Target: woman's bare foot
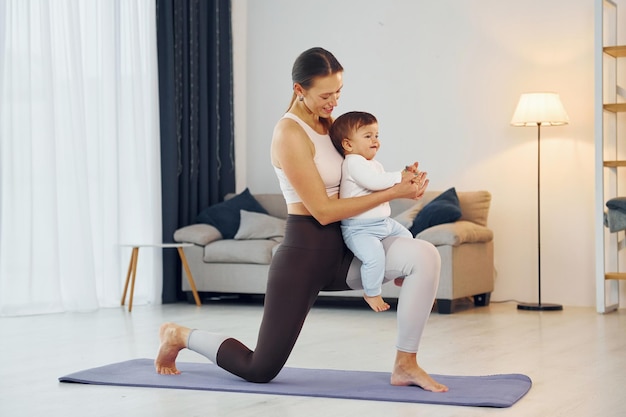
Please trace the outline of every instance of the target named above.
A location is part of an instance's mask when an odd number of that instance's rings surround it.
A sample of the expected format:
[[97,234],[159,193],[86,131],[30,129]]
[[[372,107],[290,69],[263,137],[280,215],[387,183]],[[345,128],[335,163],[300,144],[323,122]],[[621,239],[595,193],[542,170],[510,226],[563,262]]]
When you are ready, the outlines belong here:
[[175,361],[180,350],[186,347],[187,340],[191,329],[172,323],[165,323],[160,326],[159,334],[161,342],[155,364],[156,372],[165,375],[169,375],[180,374],[180,371],[176,368]]
[[448,387],[437,382],[418,365],[416,359],[416,354],[398,351],[397,354],[393,372],[391,378],[391,385],[402,386],[416,385],[427,391],[436,392],[448,392]]
[[375,312],[379,312],[388,310],[391,306],[383,300],[382,296],[378,295],[379,296],[371,296],[364,295],[364,299]]

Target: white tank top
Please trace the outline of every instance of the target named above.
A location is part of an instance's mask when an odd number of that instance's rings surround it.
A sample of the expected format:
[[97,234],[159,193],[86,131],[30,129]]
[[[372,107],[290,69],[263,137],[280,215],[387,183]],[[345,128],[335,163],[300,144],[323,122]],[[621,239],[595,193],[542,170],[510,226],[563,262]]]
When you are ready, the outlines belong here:
[[[343,161],[343,157],[335,148],[328,134],[323,135],[318,133],[298,117],[291,113],[286,113],[282,118],[288,118],[297,122],[303,129],[313,143],[315,148],[314,162],[321,177],[325,185],[327,195],[330,196],[338,193],[341,176],[341,168]],[[287,204],[302,202],[302,200],[293,187],[286,176],[283,170],[274,166],[274,169],[278,178],[280,187]]]

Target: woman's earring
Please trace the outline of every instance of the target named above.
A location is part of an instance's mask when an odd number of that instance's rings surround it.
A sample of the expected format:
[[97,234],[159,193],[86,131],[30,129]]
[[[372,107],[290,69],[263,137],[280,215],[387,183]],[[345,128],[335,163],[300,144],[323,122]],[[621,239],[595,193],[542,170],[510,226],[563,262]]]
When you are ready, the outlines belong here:
[[303,96],[299,96],[298,99],[301,103],[304,99],[304,97]]

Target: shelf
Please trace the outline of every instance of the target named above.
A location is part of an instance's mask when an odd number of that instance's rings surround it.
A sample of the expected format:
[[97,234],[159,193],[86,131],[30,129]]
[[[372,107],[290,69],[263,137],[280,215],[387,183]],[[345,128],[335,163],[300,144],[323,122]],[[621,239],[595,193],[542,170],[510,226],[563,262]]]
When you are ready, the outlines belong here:
[[606,110],[614,113],[621,112],[626,112],[626,103],[615,103],[611,104],[604,104],[603,107]]
[[610,273],[606,273],[605,275],[605,279],[608,280],[626,280],[626,272],[612,272]]
[[612,168],[617,167],[626,167],[626,161],[624,160],[613,160],[611,161],[604,161],[603,164],[604,167]]
[[625,57],[626,57],[626,46],[611,46],[607,47],[604,47],[603,50],[605,53],[616,58]]

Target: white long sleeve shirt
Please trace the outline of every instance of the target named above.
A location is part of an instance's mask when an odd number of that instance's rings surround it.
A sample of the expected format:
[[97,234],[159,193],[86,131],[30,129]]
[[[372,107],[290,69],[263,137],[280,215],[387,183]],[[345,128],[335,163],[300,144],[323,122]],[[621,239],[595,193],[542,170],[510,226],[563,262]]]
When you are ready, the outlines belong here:
[[[374,191],[384,190],[401,181],[402,175],[400,171],[392,172],[385,172],[383,165],[374,159],[368,160],[361,155],[349,154],[346,155],[342,165],[342,175],[340,187],[340,198],[346,198],[360,196],[370,194]],[[389,203],[384,203],[357,216],[351,217],[355,219],[383,218],[389,216],[391,212]]]

